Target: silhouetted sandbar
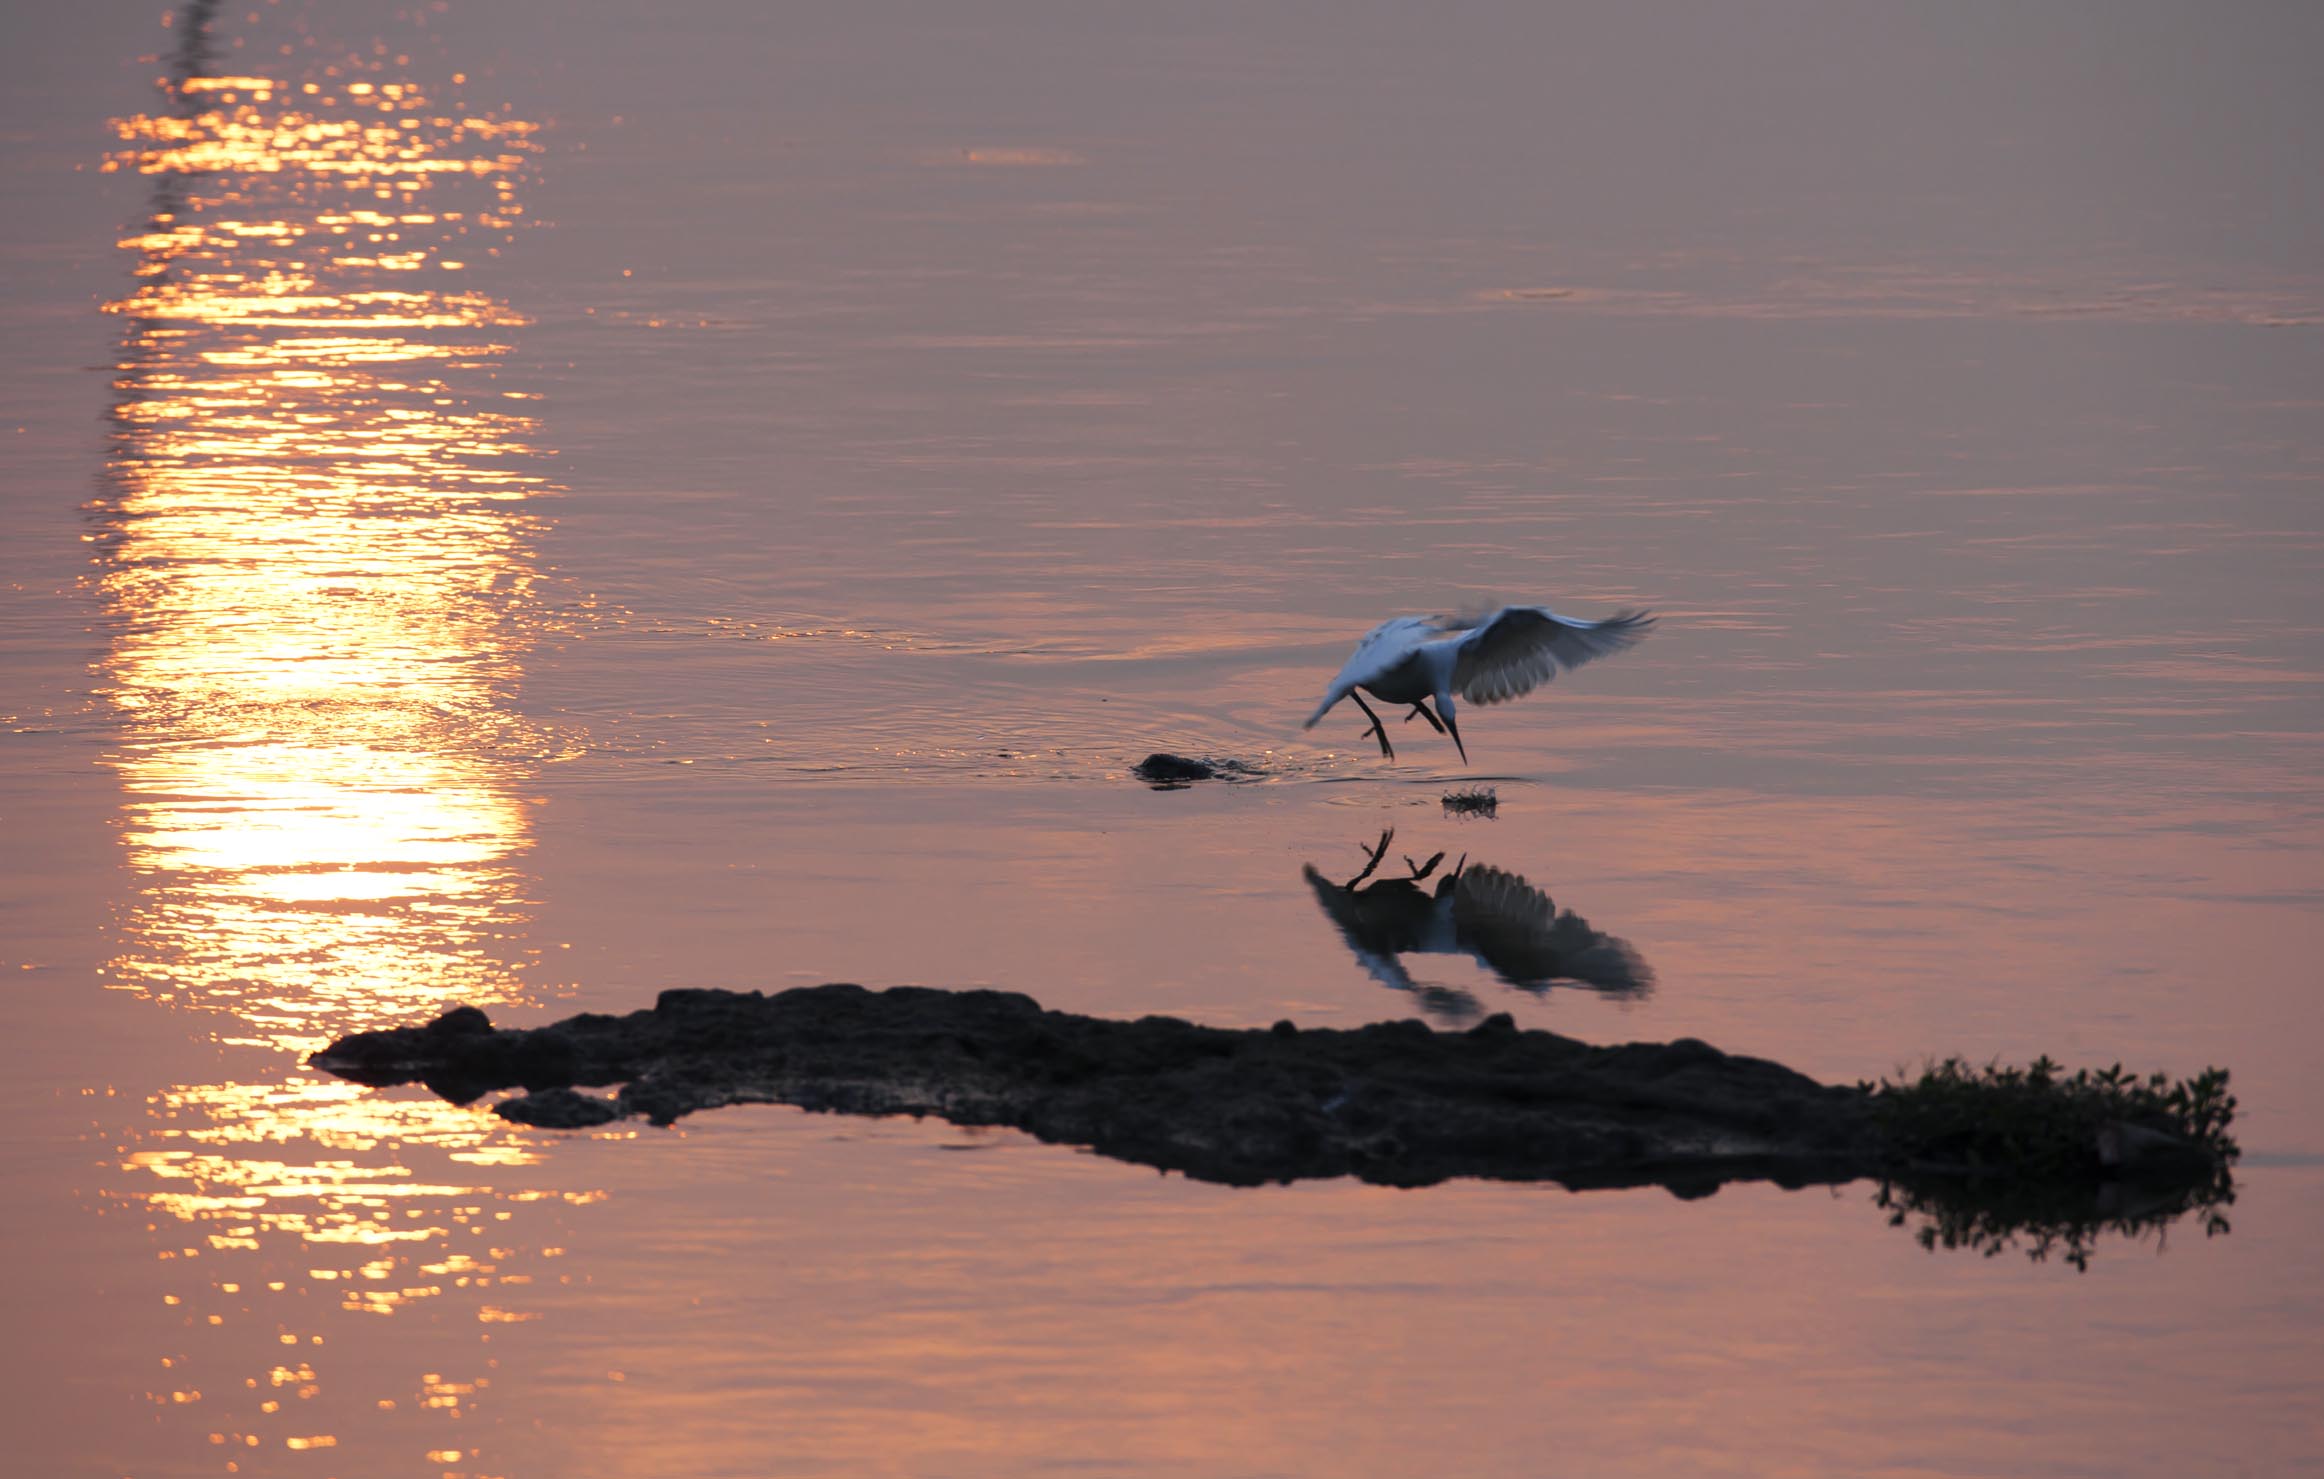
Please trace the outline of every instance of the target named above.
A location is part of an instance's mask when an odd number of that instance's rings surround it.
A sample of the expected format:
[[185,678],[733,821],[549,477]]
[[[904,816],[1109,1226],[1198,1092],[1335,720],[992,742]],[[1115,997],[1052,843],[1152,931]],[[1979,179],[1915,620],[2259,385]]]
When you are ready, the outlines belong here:
[[[1411,1019],[1348,1029],[1221,1029],[1154,1015],[1130,1022],[1052,1011],[1020,993],[828,985],[767,994],[675,989],[627,1017],[587,1013],[531,1030],[495,1029],[482,1010],[462,1006],[426,1025],[349,1035],[313,1056],[315,1065],[368,1085],[420,1082],[457,1103],[510,1087],[529,1091],[496,1107],[518,1122],[568,1128],[637,1115],[662,1126],[692,1112],[733,1103],[770,1102],[850,1114],[935,1116],[963,1126],[1012,1126],[1038,1138],[1230,1185],[1344,1176],[1401,1186],[1461,1177],[1554,1181],[1574,1188],[1658,1184],[1693,1195],[1742,1178],[1796,1185],[1946,1173],[1944,1142],[1962,1132],[1924,1117],[1906,1145],[1871,1088],[1827,1086],[1773,1062],[1724,1053],[1698,1040],[1597,1047],[1495,1016],[1466,1031],[1438,1031]],[[2043,1175],[2208,1180],[2218,1168],[2213,1152],[2160,1121],[2073,1131],[2079,1165],[2044,1164]],[[576,1093],[575,1088],[621,1084],[612,1098]]]

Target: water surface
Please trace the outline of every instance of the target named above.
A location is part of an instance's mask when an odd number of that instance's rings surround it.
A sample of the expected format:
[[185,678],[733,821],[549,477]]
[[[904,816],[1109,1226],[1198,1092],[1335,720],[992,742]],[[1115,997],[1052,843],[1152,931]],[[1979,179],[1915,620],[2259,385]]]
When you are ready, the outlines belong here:
[[[2314,1462],[2324,1312],[2315,964],[2324,941],[2318,221],[2312,20],[2068,9],[2040,19],[1771,6],[1703,14],[919,11],[457,6],[399,17],[317,2],[11,17],[5,114],[7,474],[0,497],[0,964],[5,970],[7,1409],[24,1463],[55,1474],[2293,1473]],[[756,1109],[589,1137],[532,1133],[416,1093],[361,1092],[298,1066],[331,1036],[476,1002],[506,1023],[641,1006],[665,988],[833,981],[1007,986],[1088,1013],[1332,1024],[1497,1011],[1599,1042],[1692,1035],[1841,1080],[1944,1054],[2234,1071],[2248,1156],[2231,1233],[2104,1243],[2089,1267],[1923,1250],[1853,1189],[1587,1193],[1508,1186],[1209,1188],[1002,1135]],[[1379,617],[1503,598],[1663,614],[1648,644],[1464,725],[1475,765],[1412,725],[1386,767],[1351,716],[1296,729],[1353,638]],[[1570,916],[1571,970],[1371,947],[1327,906],[1392,832],[1377,878],[1466,861]],[[1126,774],[1152,748],[1244,759],[1256,780],[1155,793]],[[1446,817],[1444,790],[1484,783],[1497,819]]]

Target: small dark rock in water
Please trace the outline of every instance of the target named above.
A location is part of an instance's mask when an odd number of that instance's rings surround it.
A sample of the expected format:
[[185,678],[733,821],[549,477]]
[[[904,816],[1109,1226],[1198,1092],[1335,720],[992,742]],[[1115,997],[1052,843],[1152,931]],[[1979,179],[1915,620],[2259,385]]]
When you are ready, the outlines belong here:
[[1497,815],[1497,793],[1489,788],[1474,788],[1445,793],[1442,798],[1443,811],[1448,815],[1492,818]]
[[604,1124],[623,1117],[626,1112],[615,1100],[581,1094],[567,1086],[542,1090],[503,1101],[494,1108],[497,1114],[514,1122],[545,1128],[583,1128]]
[[1157,751],[1150,755],[1135,768],[1134,773],[1139,779],[1158,786],[1182,785],[1189,782],[1217,778],[1221,768],[1210,762]]

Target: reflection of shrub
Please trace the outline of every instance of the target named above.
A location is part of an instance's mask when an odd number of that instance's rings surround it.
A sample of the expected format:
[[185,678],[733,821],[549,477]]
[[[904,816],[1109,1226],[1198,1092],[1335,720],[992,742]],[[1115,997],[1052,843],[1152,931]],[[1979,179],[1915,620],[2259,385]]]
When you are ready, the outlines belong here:
[[1972,1067],[1956,1057],[1927,1067],[1915,1081],[1872,1085],[1872,1108],[1894,1162],[1876,1200],[1898,1226],[1918,1218],[1917,1240],[1926,1248],[1971,1248],[1990,1256],[2019,1245],[2038,1261],[2057,1251],[2077,1269],[2085,1268],[2096,1239],[2109,1230],[2135,1239],[2190,1213],[2201,1213],[2207,1236],[2228,1231],[2223,1209],[2235,1199],[2231,1167],[2240,1151],[2228,1132],[2236,1107],[2225,1070],[2212,1069],[2177,1083],[2158,1073],[2142,1080],[2115,1067],[2066,1075],[2046,1056],[2027,1068]]
[[1498,799],[1495,790],[1485,787],[1447,792],[1442,797],[1443,810],[1447,815],[1493,817],[1497,814]]

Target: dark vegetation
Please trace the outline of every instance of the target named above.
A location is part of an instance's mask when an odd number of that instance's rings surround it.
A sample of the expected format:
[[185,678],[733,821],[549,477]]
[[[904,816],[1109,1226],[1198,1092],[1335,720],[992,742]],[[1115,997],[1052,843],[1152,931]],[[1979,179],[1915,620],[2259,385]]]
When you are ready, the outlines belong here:
[[1904,1159],[1877,1196],[1895,1226],[1911,1225],[1924,1248],[1973,1249],[1990,1256],[2020,1246],[2037,1262],[2057,1253],[2077,1269],[2085,1268],[2095,1243],[2106,1232],[2137,1238],[2192,1213],[2209,1236],[2228,1231],[2225,1209],[2235,1200],[2232,1167],[2241,1151],[2228,1132],[2236,1109],[2225,1070],[2212,1069],[2175,1083],[2160,1073],[2141,1079],[2118,1066],[2067,1074],[2046,1056],[2027,1068],[1970,1065],[1957,1058],[1930,1065],[1915,1079],[1865,1086],[1879,1131]]

